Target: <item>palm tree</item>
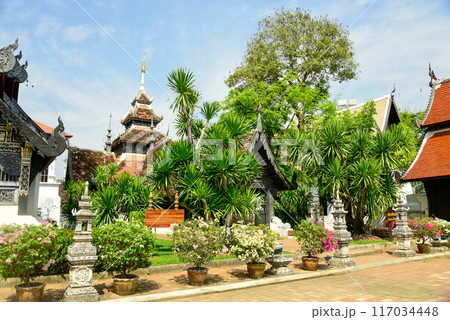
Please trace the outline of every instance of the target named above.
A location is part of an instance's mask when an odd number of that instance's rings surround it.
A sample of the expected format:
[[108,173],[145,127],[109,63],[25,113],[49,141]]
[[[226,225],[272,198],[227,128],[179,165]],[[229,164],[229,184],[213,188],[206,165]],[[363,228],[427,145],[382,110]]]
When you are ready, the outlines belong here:
[[193,73],[186,69],[179,68],[179,69],[171,71],[168,76],[168,85],[177,95],[174,101],[171,105],[170,108],[182,114],[186,122],[186,131],[187,139],[189,144],[193,144],[192,127],[192,121],[194,114],[196,104],[200,98],[200,92],[195,87],[194,83],[195,79]]
[[198,140],[195,148],[198,149],[205,134],[205,132],[208,127],[211,120],[218,114],[219,110],[218,105],[219,107],[219,102],[215,102],[211,103],[206,102],[202,104],[201,111],[200,111],[203,117],[205,118],[206,122],[202,129],[201,128],[200,136]]

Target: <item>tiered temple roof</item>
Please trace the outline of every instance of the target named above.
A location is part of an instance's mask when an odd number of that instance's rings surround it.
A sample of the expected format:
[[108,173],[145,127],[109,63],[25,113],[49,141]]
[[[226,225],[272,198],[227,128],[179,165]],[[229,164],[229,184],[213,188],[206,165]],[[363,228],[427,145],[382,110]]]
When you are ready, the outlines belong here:
[[401,180],[406,181],[413,181],[446,177],[450,177],[450,77],[443,79],[433,81],[430,98],[426,112],[420,127],[428,129],[419,151],[414,161]]
[[424,118],[419,126],[427,130],[420,149],[414,161],[401,179],[403,182],[414,181],[423,181],[428,200],[429,210],[429,214],[446,220],[450,220],[450,110],[450,77],[438,80],[435,75],[430,66],[430,74],[431,78],[430,85],[432,89],[427,109]]

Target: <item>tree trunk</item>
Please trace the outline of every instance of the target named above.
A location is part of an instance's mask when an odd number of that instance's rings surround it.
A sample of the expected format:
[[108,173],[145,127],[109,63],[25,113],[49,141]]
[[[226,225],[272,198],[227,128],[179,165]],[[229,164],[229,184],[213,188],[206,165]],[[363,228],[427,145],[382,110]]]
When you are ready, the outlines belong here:
[[187,129],[187,139],[189,144],[192,145],[193,141],[192,135],[191,124],[191,119],[187,118],[189,119],[186,119]]

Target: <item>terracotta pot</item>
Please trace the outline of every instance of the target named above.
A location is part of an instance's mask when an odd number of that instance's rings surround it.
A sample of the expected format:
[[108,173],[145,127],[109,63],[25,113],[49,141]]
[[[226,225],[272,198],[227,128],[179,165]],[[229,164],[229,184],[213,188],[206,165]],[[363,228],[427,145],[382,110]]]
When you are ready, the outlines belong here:
[[267,263],[261,262],[256,263],[250,262],[248,262],[247,265],[247,270],[250,278],[258,279],[263,277],[264,275],[266,264]]
[[445,243],[445,247],[446,245],[450,250],[450,241],[448,241]]
[[302,257],[303,270],[314,271],[318,269],[318,264],[319,258],[317,257],[312,257],[302,256]]
[[418,249],[419,253],[430,253],[431,249],[431,245],[429,244],[417,244]]
[[31,282],[29,286],[27,286],[23,283],[15,286],[16,291],[16,295],[17,297],[19,302],[38,302],[41,300],[44,290],[45,284],[43,283],[32,283]]
[[113,277],[115,292],[119,295],[128,295],[134,293],[136,289],[138,283],[139,277],[135,275],[129,274],[128,274],[123,277],[121,275],[117,275]]
[[187,269],[189,284],[195,286],[199,286],[203,285],[206,281],[207,278],[208,268],[202,267],[193,267]]

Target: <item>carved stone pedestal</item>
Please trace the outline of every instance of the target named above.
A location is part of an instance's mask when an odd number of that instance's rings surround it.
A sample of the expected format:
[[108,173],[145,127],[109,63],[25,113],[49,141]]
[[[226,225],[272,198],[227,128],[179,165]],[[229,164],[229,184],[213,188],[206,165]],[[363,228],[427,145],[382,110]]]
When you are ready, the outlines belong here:
[[412,232],[408,225],[407,216],[407,211],[410,209],[405,208],[403,200],[399,197],[397,204],[397,208],[393,210],[397,213],[397,219],[396,226],[394,230],[394,235],[397,239],[397,248],[392,254],[393,256],[400,257],[412,257],[416,255],[415,251],[411,249],[411,243],[410,239],[413,233]]
[[69,277],[69,284],[64,294],[63,301],[68,302],[86,302],[99,301],[99,295],[91,282],[93,265],[97,258],[97,248],[91,244],[92,221],[95,216],[90,209],[92,204],[88,195],[88,183],[86,183],[85,192],[80,201],[80,210],[74,214],[76,221],[74,243],[68,249],[68,253],[66,257],[70,264]]
[[355,266],[355,261],[350,257],[349,252],[349,242],[352,240],[351,233],[347,230],[345,216],[347,212],[343,208],[343,204],[339,197],[339,191],[337,191],[337,197],[335,200],[333,205],[334,209],[332,212],[334,220],[333,222],[333,226],[336,233],[335,238],[338,243],[338,247],[334,249],[334,253],[333,257],[329,261],[330,266],[337,266],[342,268],[346,268]]
[[446,245],[447,241],[448,240],[433,240],[431,241],[432,247],[430,248],[430,252],[432,253],[445,252],[450,250]]
[[291,269],[287,267],[293,260],[293,258],[285,257],[281,256],[279,257],[272,257],[266,258],[266,260],[270,265],[271,263],[271,267],[265,271],[266,274],[273,275],[286,275],[295,273]]

